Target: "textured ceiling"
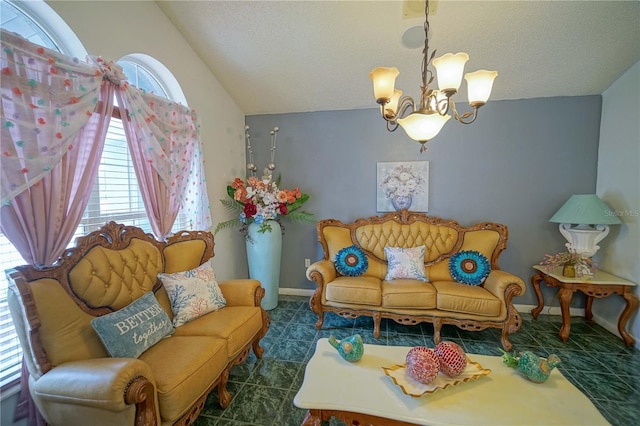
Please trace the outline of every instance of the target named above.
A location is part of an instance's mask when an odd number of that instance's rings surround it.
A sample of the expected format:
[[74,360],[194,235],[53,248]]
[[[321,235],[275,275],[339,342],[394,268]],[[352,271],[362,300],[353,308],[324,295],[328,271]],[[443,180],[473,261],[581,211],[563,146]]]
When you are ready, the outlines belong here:
[[[423,44],[423,6],[419,4],[409,8],[401,1],[158,1],[158,5],[184,36],[247,115],[278,113],[371,108],[376,106],[368,73],[377,66],[396,66],[400,71],[396,86],[412,97],[419,97],[421,48],[405,48],[402,41],[405,30],[418,26],[407,34],[409,40]],[[431,7],[429,45],[440,54],[463,51],[471,55],[466,70],[486,69],[499,71],[491,98],[495,100],[600,94],[640,58],[640,1],[455,1],[439,0]],[[457,99],[466,103],[466,89],[463,85]]]

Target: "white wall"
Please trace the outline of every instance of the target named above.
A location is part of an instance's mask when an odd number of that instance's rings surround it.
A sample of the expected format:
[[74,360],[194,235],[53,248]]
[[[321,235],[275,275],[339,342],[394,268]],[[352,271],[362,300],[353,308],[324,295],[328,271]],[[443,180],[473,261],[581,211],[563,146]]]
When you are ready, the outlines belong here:
[[[618,215],[624,224],[613,227],[608,237],[600,243],[601,249],[598,254],[602,269],[634,282],[640,284],[640,172],[640,127],[638,119],[640,115],[640,62],[638,62],[604,92],[599,144],[596,192]],[[594,303],[593,310],[595,319],[617,334],[617,319],[625,304],[621,297],[613,296]],[[640,316],[636,313],[630,320],[630,332],[638,339],[636,346],[640,349]]]
[[[209,197],[212,209],[214,225],[227,218],[218,200],[226,196],[226,185],[236,176],[244,174],[245,162],[245,153],[243,141],[244,129],[244,114],[206,66],[153,1],[129,1],[125,2],[107,1],[52,1],[48,3],[72,29],[83,43],[89,54],[99,55],[108,60],[116,60],[127,54],[142,53],[154,57],[170,70],[179,82],[186,97],[188,106],[195,109],[199,115]],[[214,263],[218,279],[247,277],[246,258],[243,239],[231,231],[217,234]]]

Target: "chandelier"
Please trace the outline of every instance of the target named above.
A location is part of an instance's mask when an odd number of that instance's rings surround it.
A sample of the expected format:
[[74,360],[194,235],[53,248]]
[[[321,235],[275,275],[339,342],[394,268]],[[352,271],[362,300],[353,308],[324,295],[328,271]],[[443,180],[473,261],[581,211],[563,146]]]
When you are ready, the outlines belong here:
[[[408,136],[421,144],[420,152],[426,151],[426,142],[436,136],[451,117],[451,111],[456,120],[464,124],[472,124],[477,117],[479,108],[486,104],[491,92],[494,80],[499,74],[495,71],[480,70],[464,75],[467,85],[469,104],[473,112],[458,113],[453,97],[460,87],[465,64],[469,59],[468,54],[462,52],[455,54],[448,53],[434,60],[436,50],[429,54],[429,0],[425,1],[425,20],[424,27],[425,39],[421,72],[422,81],[420,102],[416,103],[413,98],[403,95],[402,91],[395,89],[395,80],[399,73],[396,67],[377,67],[369,75],[373,83],[375,100],[380,106],[382,117],[387,121],[387,131],[395,131],[399,125],[404,129]],[[436,70],[439,90],[434,90],[429,87],[434,79],[434,74],[428,66],[432,63]]]

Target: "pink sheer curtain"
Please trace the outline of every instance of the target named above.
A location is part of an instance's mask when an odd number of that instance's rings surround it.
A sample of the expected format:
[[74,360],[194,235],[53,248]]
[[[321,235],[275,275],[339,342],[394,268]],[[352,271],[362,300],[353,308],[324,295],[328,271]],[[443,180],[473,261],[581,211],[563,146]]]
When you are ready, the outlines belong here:
[[125,131],[146,210],[148,214],[153,232],[157,238],[164,238],[169,235],[181,206],[189,213],[192,229],[205,229],[211,226],[209,206],[204,176],[196,112],[182,105],[154,95],[144,93],[134,87],[125,85],[116,94],[119,104],[126,112]]
[[30,265],[41,266],[51,264],[60,256],[75,232],[86,206],[101,154],[113,107],[114,84],[103,78],[103,72],[96,66],[83,63],[32,43],[14,34],[3,31],[0,64],[2,75],[0,90],[2,94],[0,103],[2,122],[2,206],[0,210],[0,225],[3,232]]
[[[74,233],[85,210],[97,171],[113,109],[113,97],[116,92],[123,111],[127,112],[123,121],[145,205],[155,236],[162,238],[169,234],[181,205],[191,218],[192,228],[205,229],[212,226],[203,168],[202,155],[195,112],[179,104],[151,95],[144,94],[137,88],[128,85],[120,67],[115,63],[92,57],[94,64],[89,65],[34,44],[14,34],[1,30],[0,70],[1,166],[2,204],[0,208],[0,228],[28,263],[37,266],[51,265],[61,255]],[[28,373],[23,363],[20,400],[16,412],[16,419],[29,417],[29,424],[45,424],[28,393]]]
[[1,207],[1,221],[2,231],[14,245],[29,264],[39,266],[50,265],[60,256],[75,233],[87,205],[102,153],[105,138],[111,117],[113,106],[109,100],[113,95],[114,85],[109,83],[103,85],[100,91],[100,101],[88,122],[78,133],[74,141],[73,148],[68,150],[58,163],[52,167],[48,174],[13,198],[10,204]]
[[2,119],[1,136],[1,175],[2,205],[9,204],[12,198],[37,182],[50,172],[53,167],[61,161],[63,156],[77,147],[77,135],[92,117],[99,98],[103,79],[97,67],[83,63],[74,58],[69,58],[59,53],[34,44],[14,34],[3,30],[1,34],[2,51],[0,51],[1,85],[1,98],[0,102]]
[[[29,42],[14,34],[2,30],[0,66],[2,72],[0,110],[1,121],[2,205],[0,209],[0,228],[29,264],[40,266],[52,264],[60,256],[75,232],[87,204],[99,162],[113,108],[113,92],[116,85],[109,80],[103,80],[103,71],[93,65],[84,64]],[[45,422],[32,401],[28,389],[28,371],[23,360],[20,397],[16,410],[15,420],[27,418],[30,425],[44,425]]]

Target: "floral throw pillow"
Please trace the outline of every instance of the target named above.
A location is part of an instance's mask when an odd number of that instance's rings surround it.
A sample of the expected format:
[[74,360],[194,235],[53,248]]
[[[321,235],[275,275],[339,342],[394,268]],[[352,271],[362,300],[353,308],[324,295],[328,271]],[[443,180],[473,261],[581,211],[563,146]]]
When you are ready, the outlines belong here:
[[411,248],[387,247],[384,248],[388,264],[385,280],[404,279],[414,279],[429,282],[424,265],[425,245]]
[[218,284],[215,278],[215,274],[211,264],[211,259],[195,269],[187,271],[170,274],[161,273],[157,275],[166,288],[174,316],[173,321],[173,326],[178,327],[203,315],[218,310],[226,305],[226,301]]

